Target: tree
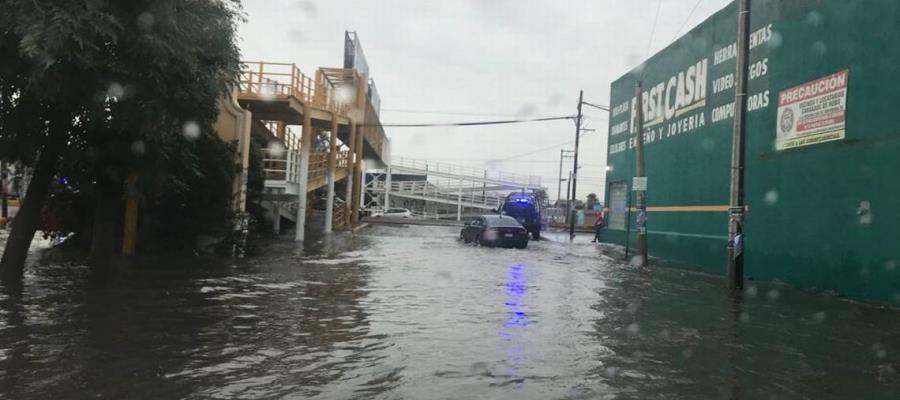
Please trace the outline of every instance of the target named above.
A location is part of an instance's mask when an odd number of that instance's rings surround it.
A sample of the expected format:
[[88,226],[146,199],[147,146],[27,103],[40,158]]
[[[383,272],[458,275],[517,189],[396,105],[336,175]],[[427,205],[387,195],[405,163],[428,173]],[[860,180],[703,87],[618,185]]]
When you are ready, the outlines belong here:
[[[0,261],[0,272],[5,280],[19,279],[48,186],[60,168],[73,177],[74,184],[89,190],[96,199],[93,227],[92,263],[102,267],[114,249],[116,220],[122,194],[122,181],[130,174],[138,174],[146,191],[179,185],[177,176],[210,174],[199,157],[210,146],[223,150],[216,142],[211,126],[217,114],[216,99],[226,93],[238,76],[239,53],[235,43],[236,24],[241,16],[237,0],[139,0],[124,2],[93,0],[7,0],[0,18],[0,53],[4,60],[0,73],[0,144],[9,143],[15,154],[0,153],[0,157],[17,157],[34,166],[35,174]],[[181,162],[179,174],[164,174]]]

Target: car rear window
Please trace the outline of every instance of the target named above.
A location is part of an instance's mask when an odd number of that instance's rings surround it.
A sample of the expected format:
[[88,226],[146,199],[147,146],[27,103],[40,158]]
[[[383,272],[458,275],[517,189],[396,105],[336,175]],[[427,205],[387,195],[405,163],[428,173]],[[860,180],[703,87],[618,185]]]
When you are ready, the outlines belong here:
[[515,219],[508,217],[501,217],[484,217],[487,222],[487,226],[492,227],[522,227]]

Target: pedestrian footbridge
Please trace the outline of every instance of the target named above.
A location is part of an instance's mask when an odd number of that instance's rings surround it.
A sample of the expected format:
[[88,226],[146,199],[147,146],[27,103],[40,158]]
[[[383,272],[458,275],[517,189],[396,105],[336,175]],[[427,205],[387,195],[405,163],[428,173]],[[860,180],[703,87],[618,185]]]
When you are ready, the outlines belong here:
[[[241,173],[235,184],[235,212],[244,213],[251,143],[256,142],[264,165],[265,179],[264,203],[272,214],[276,231],[282,219],[296,221],[296,240],[303,240],[306,220],[311,210],[309,193],[325,188],[326,211],[325,230],[356,223],[362,196],[363,158],[372,166],[385,165],[391,148],[377,114],[380,102],[374,83],[369,77],[365,60],[360,60],[359,42],[354,33],[348,31],[345,37],[345,53],[358,56],[345,57],[344,68],[317,68],[312,76],[306,74],[294,63],[259,61],[243,61],[238,85],[230,98],[220,101],[220,114],[216,127],[222,140],[237,142],[236,162],[241,166]],[[343,189],[340,195],[336,189],[336,184]]]

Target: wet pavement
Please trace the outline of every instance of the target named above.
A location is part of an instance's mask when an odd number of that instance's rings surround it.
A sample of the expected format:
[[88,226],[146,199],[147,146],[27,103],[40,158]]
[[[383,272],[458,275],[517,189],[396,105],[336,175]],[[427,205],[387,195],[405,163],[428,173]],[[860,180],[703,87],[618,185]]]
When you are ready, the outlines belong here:
[[827,294],[803,292],[773,283],[750,285],[739,303],[730,299],[722,278],[673,269],[639,269],[605,256],[583,236],[570,245],[562,235],[531,243],[526,251],[471,247],[457,242],[458,228],[418,226],[370,226],[355,234],[343,233],[310,242],[304,252],[287,239],[266,242],[264,256],[239,260],[164,260],[154,267],[100,282],[90,278],[85,267],[38,249],[21,293],[0,290],[0,397],[13,399],[104,398],[523,399],[690,399],[713,398],[776,399],[888,399],[900,397],[900,311],[838,299]]

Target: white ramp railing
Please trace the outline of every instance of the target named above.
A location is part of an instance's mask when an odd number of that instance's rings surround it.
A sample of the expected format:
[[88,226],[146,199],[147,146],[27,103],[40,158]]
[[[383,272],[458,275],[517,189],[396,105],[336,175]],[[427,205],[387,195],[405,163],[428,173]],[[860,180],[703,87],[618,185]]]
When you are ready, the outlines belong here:
[[[391,195],[397,195],[418,198],[447,204],[486,209],[497,209],[504,200],[504,196],[494,192],[479,193],[472,191],[466,192],[460,191],[461,187],[453,181],[404,181],[402,182],[392,182],[390,191]],[[375,189],[383,191],[385,187],[384,181],[379,181],[374,184]]]
[[527,188],[532,189],[541,187],[541,177],[529,175],[511,173],[499,171],[492,171],[480,168],[450,164],[426,160],[415,159],[400,157],[393,157],[391,161],[392,167],[396,168],[420,171],[437,175],[466,177],[471,180],[495,182],[518,188]]

